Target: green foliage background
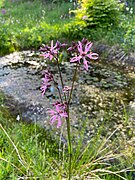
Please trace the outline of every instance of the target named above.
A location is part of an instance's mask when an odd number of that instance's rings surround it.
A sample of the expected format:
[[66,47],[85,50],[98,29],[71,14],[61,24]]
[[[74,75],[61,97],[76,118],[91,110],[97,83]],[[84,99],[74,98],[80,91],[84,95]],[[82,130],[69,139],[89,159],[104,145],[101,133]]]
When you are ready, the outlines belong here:
[[[120,3],[116,0],[79,0],[77,4],[74,3],[74,1],[71,2],[67,0],[62,1],[60,0],[51,1],[47,0],[29,0],[31,1],[23,0],[11,1],[1,0],[0,3],[0,56],[16,51],[23,50],[27,49],[38,50],[42,43],[48,43],[51,39],[63,41],[67,40],[67,42],[80,39],[84,37],[90,40],[111,45],[111,46],[116,44],[118,45],[127,52],[134,51],[135,43],[135,27],[134,2],[131,0],[127,0],[128,6],[128,10],[123,1],[123,3]],[[1,14],[3,9],[5,10],[5,14]]]
[[[51,3],[42,2],[41,0],[31,1],[24,1],[20,0],[22,1],[5,1],[1,2],[0,7],[1,10],[0,15],[0,27],[1,25],[0,32],[0,55],[2,55],[10,53],[16,51],[14,50],[32,49],[37,50],[42,43],[45,43],[53,39],[57,39],[62,36],[62,33],[67,31],[68,27],[69,20],[68,15],[69,8],[73,7],[72,6],[72,3],[67,2],[65,7],[65,2],[61,3],[59,3],[59,2],[55,4],[51,2]],[[2,9],[3,9],[7,12],[4,14],[2,14]]]
[[80,8],[74,12],[76,12],[76,18],[80,21],[85,21],[86,25],[93,28],[102,27],[102,28],[107,27],[116,26],[119,24],[121,12],[123,6],[124,5],[119,3],[115,0],[84,0],[80,1]]

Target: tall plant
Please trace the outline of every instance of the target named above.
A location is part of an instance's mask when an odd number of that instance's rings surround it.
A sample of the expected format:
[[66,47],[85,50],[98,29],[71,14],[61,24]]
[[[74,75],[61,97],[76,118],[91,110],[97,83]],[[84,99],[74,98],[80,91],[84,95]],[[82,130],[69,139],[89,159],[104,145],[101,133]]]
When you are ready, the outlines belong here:
[[[83,39],[82,41],[78,41],[77,43],[73,42],[71,48],[70,46],[67,50],[71,55],[70,62],[75,64],[74,74],[73,75],[73,79],[70,87],[64,84],[64,82],[61,71],[59,58],[61,49],[67,45],[65,44],[61,44],[58,40],[55,45],[53,45],[53,41],[51,41],[51,46],[45,46],[41,47],[40,51],[42,52],[41,57],[42,55],[45,59],[49,59],[50,61],[54,60],[57,65],[58,70],[61,83],[61,85],[59,85],[54,76],[49,69],[47,69],[43,72],[44,76],[43,81],[41,88],[42,93],[43,97],[44,95],[48,89],[49,88],[53,85],[58,91],[59,95],[59,100],[52,104],[53,105],[53,109],[48,109],[47,113],[51,116],[50,121],[51,125],[57,122],[57,128],[60,128],[64,118],[66,121],[67,129],[68,143],[69,163],[69,174],[68,179],[71,180],[72,170],[71,164],[72,160],[72,145],[71,141],[70,122],[70,103],[72,98],[72,94],[74,87],[74,83],[76,79],[76,75],[78,70],[79,70],[81,64],[83,64],[85,70],[87,71],[89,66],[89,60],[92,59],[96,60],[98,58],[98,54],[94,53],[91,52],[92,43],[87,40],[88,39]],[[62,90],[58,87],[62,86]]]

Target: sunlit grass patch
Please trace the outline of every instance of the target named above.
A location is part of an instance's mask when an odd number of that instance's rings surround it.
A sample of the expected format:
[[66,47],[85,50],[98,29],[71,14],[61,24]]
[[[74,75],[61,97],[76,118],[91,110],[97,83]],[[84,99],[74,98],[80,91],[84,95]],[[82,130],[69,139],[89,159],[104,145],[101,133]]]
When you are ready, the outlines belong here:
[[[53,162],[54,158],[57,162],[58,155],[57,151],[58,147],[56,143],[51,140],[46,134],[44,130],[35,125],[12,122],[12,126],[10,123],[10,127],[6,128],[7,127],[1,124],[0,125],[0,132],[1,130],[0,139],[0,144],[1,148],[0,157],[0,176],[2,179],[6,179],[14,177],[38,177],[42,178],[50,176],[52,176],[55,172],[51,170],[53,167]],[[5,121],[5,119],[2,120]]]
[[[30,178],[49,179],[66,179],[68,175],[67,172],[68,165],[68,161],[67,145],[61,141],[61,136],[57,136],[56,140],[52,140],[50,135],[42,128],[35,124],[29,124],[17,121],[11,117],[6,110],[1,109],[0,116],[0,157],[0,177],[4,179]],[[72,179],[77,179],[132,179],[133,175],[133,161],[130,162],[128,159],[134,154],[127,156],[126,152],[122,151],[123,147],[119,143],[116,149],[116,139],[112,142],[112,137],[114,138],[117,132],[117,141],[119,138],[122,126],[118,126],[113,132],[108,132],[104,138],[101,136],[104,126],[103,128],[103,124],[88,141],[84,141],[85,129],[85,124],[76,135],[77,139],[72,140],[74,144],[72,167]],[[3,99],[1,95],[1,104],[3,104]]]
[[3,1],[3,5],[5,12],[4,14],[0,13],[0,27],[1,25],[0,34],[1,34],[0,41],[0,55],[5,54],[18,50],[31,48],[38,49],[41,44],[46,42],[50,40],[51,39],[57,39],[62,36],[62,32],[63,32],[67,31],[68,27],[69,26],[64,26],[70,22],[69,13],[69,9],[73,7],[72,3],[68,2],[59,3],[55,4],[51,3],[43,3],[43,2],[39,0],[37,1],[14,1],[6,2],[8,1]]

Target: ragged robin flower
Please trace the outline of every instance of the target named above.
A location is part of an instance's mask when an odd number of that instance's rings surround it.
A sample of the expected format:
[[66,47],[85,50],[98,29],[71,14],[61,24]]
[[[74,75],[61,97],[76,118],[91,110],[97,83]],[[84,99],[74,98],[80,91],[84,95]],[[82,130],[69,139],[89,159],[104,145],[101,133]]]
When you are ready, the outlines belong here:
[[70,60],[71,64],[73,62],[79,63],[80,65],[82,59],[83,61],[84,67],[87,71],[89,66],[87,65],[91,62],[89,62],[90,59],[94,59],[94,60],[98,59],[98,54],[96,53],[92,53],[91,51],[92,43],[87,40],[88,39],[83,39],[82,41],[78,41],[77,46],[77,52],[74,57],[73,56]]
[[68,116],[67,112],[66,111],[66,104],[63,104],[57,101],[57,102],[52,105],[56,108],[54,109],[56,110],[50,109],[46,112],[51,116],[50,121],[51,126],[55,121],[59,121],[57,123],[57,128],[59,128],[62,124],[62,118],[67,118]]
[[48,57],[51,61],[54,57],[54,56],[58,54],[57,43],[54,45],[53,44],[53,39],[51,42],[51,46],[50,47],[48,46],[42,45],[44,46],[40,48],[41,53],[42,52],[41,56],[43,56],[46,60]]
[[49,58],[51,61],[53,58],[57,58],[55,57],[57,56],[59,51],[61,48],[66,46],[66,44],[61,44],[58,40],[55,44],[54,46],[53,43],[53,39],[51,42],[51,46],[43,45],[44,46],[40,48],[41,53],[42,51],[41,57],[42,55],[45,59]]
[[47,90],[51,85],[51,83],[50,85],[51,81],[55,81],[54,80],[53,76],[49,70],[46,70],[42,73],[44,74],[44,78],[42,78],[43,82],[42,81],[42,85],[40,89],[42,92],[42,96],[44,96],[44,94],[45,94]]

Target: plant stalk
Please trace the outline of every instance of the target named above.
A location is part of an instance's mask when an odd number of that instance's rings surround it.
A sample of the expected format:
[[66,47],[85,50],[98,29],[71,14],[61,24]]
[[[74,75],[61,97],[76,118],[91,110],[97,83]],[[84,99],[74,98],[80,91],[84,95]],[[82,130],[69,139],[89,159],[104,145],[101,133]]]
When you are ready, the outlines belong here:
[[[59,73],[62,87],[63,90],[64,86],[64,85],[62,76],[59,63],[58,59],[59,58],[54,56],[55,60],[56,59]],[[66,94],[64,92],[64,96],[66,103],[67,101]],[[60,98],[62,102],[61,94],[59,90],[58,89],[60,97]]]
[[64,85],[61,72],[59,63],[58,59],[59,58],[54,56],[57,62],[58,69],[60,76],[60,78],[62,87],[63,89]]
[[77,71],[78,65],[76,63],[76,68],[74,74],[72,82],[72,85],[69,97],[68,101],[68,105],[69,105],[72,97],[73,87],[74,89],[74,83],[76,79]]
[[[72,161],[72,148],[71,137],[70,122],[69,109],[69,105],[71,100],[74,84],[74,83],[76,79],[76,77],[78,65],[76,65],[76,67],[73,78],[72,85],[68,101],[67,100],[65,93],[64,94],[65,100],[67,103],[67,111],[68,117],[66,119],[67,128],[68,142],[68,146],[69,162],[69,167],[68,167],[69,169],[68,180],[71,180],[72,173],[72,169],[71,165]],[[57,62],[58,69],[60,76],[60,77],[62,88],[64,88],[64,85],[61,72],[59,64],[58,57],[55,57],[55,58]],[[60,89],[58,89],[61,101],[62,101],[61,94],[59,90]]]
[[68,117],[66,118],[67,128],[68,142],[68,147],[69,161],[69,169],[68,180],[70,180],[72,175],[72,170],[71,166],[72,158],[72,149],[71,136],[70,125],[69,112],[69,105],[67,108]]
[[76,65],[76,67],[73,78],[72,85],[68,101],[67,108],[68,118],[66,118],[67,126],[68,141],[68,146],[69,160],[69,173],[68,180],[70,180],[72,175],[72,165],[71,167],[72,159],[72,147],[71,138],[70,123],[69,109],[69,105],[71,100],[73,90],[75,79],[76,81],[76,77],[78,65]]

